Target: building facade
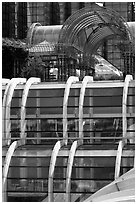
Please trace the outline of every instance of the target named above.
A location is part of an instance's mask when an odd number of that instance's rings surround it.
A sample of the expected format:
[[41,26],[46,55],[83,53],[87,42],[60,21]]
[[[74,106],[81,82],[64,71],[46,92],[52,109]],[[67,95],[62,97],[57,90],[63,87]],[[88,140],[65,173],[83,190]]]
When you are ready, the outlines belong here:
[[[92,2],[3,2],[2,5],[2,18],[3,16],[2,23],[3,23],[2,28],[2,36],[5,37],[10,37],[22,39],[26,38],[27,30],[33,22],[34,23],[38,22],[40,23],[44,26],[45,25],[62,25],[68,17],[78,10],[84,7],[91,7],[96,3]],[[116,11],[122,16],[124,17],[126,21],[135,21],[135,3],[133,2],[105,2],[101,4],[107,8],[108,8],[112,9]]]

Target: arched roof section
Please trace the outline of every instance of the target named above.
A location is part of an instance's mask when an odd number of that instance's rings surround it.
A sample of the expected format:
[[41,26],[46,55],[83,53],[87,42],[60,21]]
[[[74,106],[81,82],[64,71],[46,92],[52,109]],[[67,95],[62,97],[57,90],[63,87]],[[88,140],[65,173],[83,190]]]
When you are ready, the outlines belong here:
[[75,13],[69,18],[67,19],[62,28],[59,35],[59,43],[64,43],[78,47],[82,52],[86,53],[90,52],[90,54],[94,53],[99,46],[102,41],[109,38],[113,38],[116,36],[118,36],[124,41],[131,43],[133,39],[128,26],[124,19],[117,13],[111,10],[104,8],[105,7],[94,6],[94,8],[84,8],[80,10]]
[[43,26],[39,23],[33,23],[29,29],[27,35],[27,45],[31,47],[32,46],[37,45],[42,42],[45,41],[49,42],[47,43],[52,43],[56,44],[58,41],[59,33],[61,29],[62,25],[57,25]]

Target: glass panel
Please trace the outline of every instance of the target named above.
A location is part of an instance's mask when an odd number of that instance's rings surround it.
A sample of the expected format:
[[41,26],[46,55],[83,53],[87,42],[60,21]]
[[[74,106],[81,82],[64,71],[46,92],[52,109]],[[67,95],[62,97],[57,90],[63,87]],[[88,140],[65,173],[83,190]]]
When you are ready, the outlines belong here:
[[54,193],[63,192],[65,192],[66,188],[66,180],[58,179],[59,180],[55,179],[54,178],[53,185],[54,190],[53,188]]
[[88,95],[90,96],[94,96],[94,97],[98,96],[102,97],[101,96],[105,97],[103,96],[122,96],[123,94],[123,88],[117,87],[119,88],[115,87],[111,88],[112,87],[106,87],[108,88],[102,87],[104,88],[96,88],[92,89],[90,88],[86,88],[86,90],[85,95],[88,96]]
[[[20,156],[22,157],[14,157],[12,158],[10,166],[23,166],[21,167],[25,166],[30,167],[28,166],[32,167],[31,166],[35,167],[40,166],[48,167],[50,163],[50,157],[39,158],[30,158],[32,157],[28,158],[24,157]],[[41,164],[37,163],[37,159],[38,159],[38,160],[40,163]]]
[[31,89],[30,88],[28,97],[34,97],[39,96],[40,98],[44,97],[45,98],[52,97],[50,98],[55,97],[63,97],[64,95],[64,89],[59,88],[61,89],[50,89],[52,88],[48,89],[44,88],[46,89],[36,89],[38,90]]
[[19,179],[21,180],[17,179],[8,179],[8,191],[17,192],[47,192],[48,190],[48,180],[40,179]]
[[[88,138],[83,140],[85,141],[83,142],[87,142],[89,143],[94,141],[95,142],[99,142],[103,141],[103,139],[101,139],[101,137],[110,137],[114,137],[113,143],[115,139],[122,135],[122,119],[120,118],[103,118],[101,119],[84,119],[84,127],[83,125],[84,133],[84,137],[89,137],[89,141]],[[110,139],[104,138],[104,143],[106,141],[112,141],[112,138]],[[92,137],[96,137],[98,138],[97,139],[95,138],[92,141]],[[100,137],[99,139],[98,137]]]

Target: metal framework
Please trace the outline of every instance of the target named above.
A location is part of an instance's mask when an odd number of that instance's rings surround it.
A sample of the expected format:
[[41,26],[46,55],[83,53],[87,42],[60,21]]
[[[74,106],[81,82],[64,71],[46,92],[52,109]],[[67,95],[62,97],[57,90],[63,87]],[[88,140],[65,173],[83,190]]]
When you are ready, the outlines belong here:
[[[97,51],[100,46],[103,45],[104,41],[110,45],[110,40],[116,40],[115,42],[118,49],[117,54],[119,56],[111,63],[116,64],[116,68],[123,70],[124,63],[126,59],[124,59],[125,54],[126,50],[129,54],[130,58],[134,58],[134,33],[131,25],[124,20],[119,14],[113,11],[106,8],[97,6],[93,6],[93,8],[85,8],[81,9],[70,16],[63,25],[49,26],[42,26],[38,23],[33,23],[28,32],[27,39],[28,48],[30,56],[40,56],[44,63],[52,63],[52,58],[56,58],[56,66],[58,70],[58,80],[66,81],[67,78],[72,75],[72,65],[76,72],[77,67],[79,67],[79,70],[85,70],[88,76],[93,66],[93,61],[92,57]],[[52,77],[48,74],[49,75],[47,80],[52,80]],[[117,63],[117,58],[121,61]],[[73,65],[69,62],[73,60]],[[79,63],[75,63],[78,59]],[[110,58],[109,61],[113,61]],[[129,61],[135,61],[133,59]],[[131,66],[134,67],[133,63]],[[48,66],[46,70],[48,71]],[[110,50],[106,51],[109,52]],[[123,58],[120,57],[123,56]]]
[[[85,53],[89,53],[89,49],[84,49],[85,45],[85,43],[90,45],[90,53],[92,54],[94,53],[96,49],[95,49],[98,44],[99,47],[100,41],[101,41],[108,38],[111,35],[113,38],[118,35],[123,39],[127,40],[130,42],[132,41],[132,37],[128,30],[128,26],[124,20],[120,15],[115,12],[108,9],[99,7],[95,7],[92,11],[90,8],[84,8],[76,12],[67,19],[62,28],[59,37],[59,43],[63,43],[62,42],[75,45],[75,42],[77,45],[77,39],[80,39],[81,37],[85,37],[83,45],[81,48],[84,52]],[[99,34],[101,33],[102,35],[102,29],[104,29],[103,33],[103,37]],[[90,31],[90,35],[87,35],[87,30]],[[82,30],[83,32],[84,30],[84,36],[83,34]],[[93,45],[95,44],[96,46]]]

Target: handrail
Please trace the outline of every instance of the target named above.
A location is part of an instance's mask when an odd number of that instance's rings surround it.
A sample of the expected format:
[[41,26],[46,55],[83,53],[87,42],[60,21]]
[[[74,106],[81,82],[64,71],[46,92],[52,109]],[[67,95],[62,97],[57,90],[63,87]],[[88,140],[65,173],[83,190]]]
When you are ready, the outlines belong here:
[[65,90],[64,92],[63,107],[63,139],[65,144],[67,144],[67,141],[69,140],[66,139],[67,135],[67,124],[68,126],[67,121],[67,111],[68,99],[70,91],[70,90],[72,83],[75,83],[79,81],[79,78],[74,76],[70,76],[67,81],[66,84]]
[[3,176],[2,191],[2,198],[3,202],[6,202],[7,200],[7,178],[9,170],[9,166],[10,166],[11,159],[15,151],[19,146],[24,145],[24,142],[20,140],[16,141],[15,141],[10,145],[6,154],[6,157],[4,163],[3,172]]
[[66,202],[70,202],[71,200],[70,196],[71,184],[71,176],[73,164],[75,154],[76,150],[76,149],[79,145],[79,142],[78,141],[74,141],[72,145],[70,150],[69,155],[67,166],[66,181],[66,189],[65,200]]
[[79,107],[79,138],[82,138],[83,136],[83,109],[84,99],[86,87],[88,82],[93,82],[93,77],[89,76],[85,76],[82,82],[82,84],[80,92]]
[[53,181],[55,166],[58,154],[60,149],[64,144],[64,142],[62,141],[57,141],[53,149],[50,161],[49,171],[48,180],[48,202],[54,202],[53,191]]
[[10,137],[11,137],[10,131],[11,129],[10,114],[11,101],[13,96],[14,91],[17,84],[24,83],[26,82],[26,78],[15,78],[12,82],[9,88],[9,89],[6,101],[5,119],[5,123],[6,137],[8,146],[9,145],[11,141]]
[[20,127],[20,132],[21,130],[20,134],[20,138],[23,139],[25,139],[26,121],[25,123],[26,111],[26,107],[25,109],[26,104],[29,91],[30,88],[32,84],[36,84],[40,82],[41,81],[40,78],[32,77],[28,79],[24,87],[23,93],[22,95],[21,108],[21,112]]
[[123,121],[122,119],[123,133],[123,137],[125,137],[127,133],[127,116],[126,118],[127,110],[127,98],[129,83],[132,79],[133,81],[133,77],[131,75],[127,75],[125,79],[125,81],[123,91],[122,106],[122,117]]

